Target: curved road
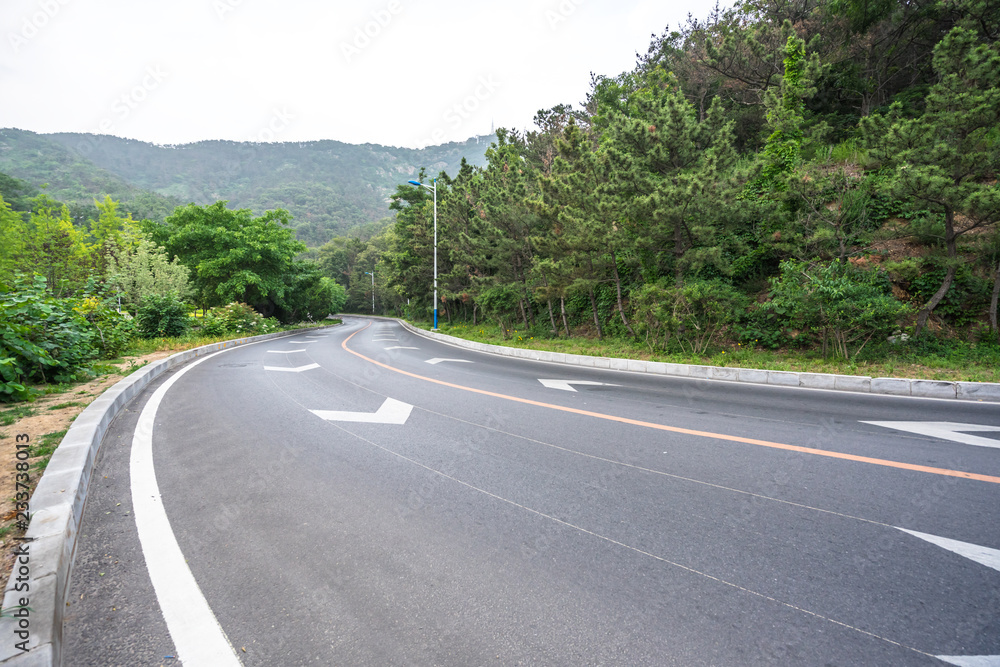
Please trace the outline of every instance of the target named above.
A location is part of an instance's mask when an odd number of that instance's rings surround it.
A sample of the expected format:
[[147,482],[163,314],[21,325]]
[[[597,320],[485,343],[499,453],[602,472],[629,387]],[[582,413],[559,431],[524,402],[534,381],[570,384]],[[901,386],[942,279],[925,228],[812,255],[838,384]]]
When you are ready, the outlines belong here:
[[516,360],[467,351],[412,335],[394,321],[348,318],[344,326],[231,349],[167,374],[130,405],[105,438],[84,517],[64,629],[65,665],[308,665],[775,665],[998,665],[1000,644],[1000,405],[878,396],[652,376]]

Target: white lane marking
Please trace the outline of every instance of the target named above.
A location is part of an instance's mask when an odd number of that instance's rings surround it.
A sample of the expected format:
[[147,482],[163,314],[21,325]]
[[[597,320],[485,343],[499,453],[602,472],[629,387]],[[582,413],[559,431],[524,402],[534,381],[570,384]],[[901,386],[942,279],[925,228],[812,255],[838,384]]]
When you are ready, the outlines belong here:
[[176,381],[195,366],[227,350],[222,350],[190,364],[179,371],[156,390],[141,412],[134,434],[130,459],[130,474],[133,509],[138,535],[152,584],[165,621],[181,662],[187,667],[237,666],[241,664],[194,578],[177,541],[163,507],[153,464],[152,437],[157,410],[165,394]]
[[1000,550],[987,547],[905,529],[896,527],[900,530],[921,539],[993,569],[1000,571]]
[[967,432],[1000,432],[1000,426],[993,426],[944,422],[917,422],[895,421],[863,421],[863,423],[909,432],[971,445],[1000,449],[1000,441],[968,434]]
[[267,350],[267,353],[282,354],[289,354],[299,352],[305,352],[305,349],[299,349],[295,350]]
[[383,348],[386,350],[409,349],[407,350],[416,350],[420,349],[416,347],[396,346],[392,346],[390,347]]
[[538,381],[548,388],[574,392],[578,391],[571,386],[571,385],[610,386],[616,387],[621,385],[590,381],[563,380],[553,379],[539,379]]
[[276,367],[264,366],[264,370],[268,371],[289,372],[297,373],[321,367],[318,363],[314,363],[298,367]]
[[954,656],[938,655],[936,658],[947,663],[961,667],[1000,667],[1000,655],[986,656]]
[[434,358],[429,360],[425,360],[425,363],[435,365],[442,362],[471,363],[474,363],[468,360],[459,359],[441,358]]
[[379,410],[373,413],[314,410],[310,412],[327,421],[337,421],[402,425],[407,421],[413,406],[387,397]]
[[300,345],[305,344],[309,344],[316,341],[308,340],[296,340],[294,341],[288,341],[285,343],[290,344]]

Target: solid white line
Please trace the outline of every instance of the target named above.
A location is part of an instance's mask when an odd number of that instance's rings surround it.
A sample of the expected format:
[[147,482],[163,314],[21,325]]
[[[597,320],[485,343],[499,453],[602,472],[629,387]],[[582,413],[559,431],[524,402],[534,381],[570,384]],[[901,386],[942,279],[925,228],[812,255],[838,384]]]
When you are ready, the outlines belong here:
[[174,382],[195,366],[227,350],[222,350],[195,361],[179,371],[156,390],[142,410],[134,434],[130,459],[130,473],[133,509],[138,535],[147,567],[164,619],[180,660],[185,667],[227,667],[241,664],[194,578],[176,539],[162,503],[153,465],[152,438],[156,413],[163,398]]

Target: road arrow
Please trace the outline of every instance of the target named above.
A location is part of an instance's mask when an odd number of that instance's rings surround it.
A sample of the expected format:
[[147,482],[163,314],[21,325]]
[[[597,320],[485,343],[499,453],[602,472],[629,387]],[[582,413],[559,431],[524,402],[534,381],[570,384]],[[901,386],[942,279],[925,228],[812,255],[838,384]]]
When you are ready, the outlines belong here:
[[988,656],[952,656],[940,655],[935,657],[944,662],[961,667],[1000,667],[1000,655]]
[[474,363],[470,361],[462,359],[438,358],[433,358],[424,362],[433,365],[443,362],[470,363]]
[[409,349],[407,350],[417,350],[420,348],[415,347],[397,346],[394,346],[390,347],[383,348],[386,350]]
[[402,425],[407,421],[413,406],[387,397],[380,409],[374,413],[351,412],[311,410],[312,413],[327,421],[336,421]]
[[1000,440],[993,439],[970,435],[966,432],[1000,432],[1000,426],[993,426],[944,422],[916,422],[894,421],[863,421],[862,423],[924,435],[931,437],[977,446],[1000,449]]
[[559,379],[538,379],[545,387],[555,389],[573,392],[577,392],[571,385],[610,386],[620,386],[620,385],[591,381],[557,380]]
[[988,567],[1000,572],[1000,550],[928,534],[918,532],[897,527],[897,529]]
[[287,372],[292,372],[297,373],[321,367],[316,363],[311,364],[299,367],[274,367],[264,366],[264,370],[270,371]]

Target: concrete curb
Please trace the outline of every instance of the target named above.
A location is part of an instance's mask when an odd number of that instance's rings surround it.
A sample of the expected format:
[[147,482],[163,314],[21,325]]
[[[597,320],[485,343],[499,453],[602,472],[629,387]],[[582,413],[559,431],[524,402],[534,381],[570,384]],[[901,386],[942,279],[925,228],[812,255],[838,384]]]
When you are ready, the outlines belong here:
[[[21,667],[51,667],[62,663],[61,631],[80,522],[99,448],[107,429],[123,407],[153,380],[166,371],[197,357],[246,344],[321,329],[313,327],[225,341],[181,352],[143,367],[117,383],[92,402],[74,421],[52,456],[29,501],[30,521],[24,540],[19,543],[26,552],[15,561],[3,600],[3,609],[21,606],[23,597],[31,610],[27,618],[0,618],[0,664]],[[28,626],[26,652],[16,647],[23,637],[25,622]]]
[[449,335],[419,329],[402,320],[397,320],[412,333],[459,347],[504,356],[588,367],[630,371],[672,376],[784,386],[823,389],[886,395],[969,400],[1000,403],[1000,383],[957,382],[894,378],[877,378],[804,372],[775,371],[732,367],[715,367],[599,357],[514,348],[469,341]]

